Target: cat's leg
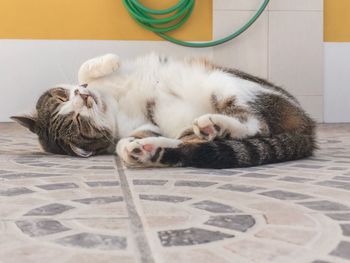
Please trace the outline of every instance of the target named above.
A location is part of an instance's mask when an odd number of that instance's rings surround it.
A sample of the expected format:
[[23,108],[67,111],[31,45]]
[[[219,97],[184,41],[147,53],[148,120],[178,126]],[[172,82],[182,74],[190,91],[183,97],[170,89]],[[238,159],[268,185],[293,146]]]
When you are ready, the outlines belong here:
[[250,111],[248,106],[237,105],[237,100],[235,96],[227,96],[220,99],[215,95],[212,95],[211,99],[211,103],[215,113],[202,115],[193,122],[193,132],[199,137],[206,140],[213,140],[216,138],[224,138],[241,139],[258,135],[268,135],[269,133],[268,124],[260,118],[257,115]]
[[221,114],[208,114],[198,117],[193,123],[193,131],[197,136],[206,140],[213,140],[216,138],[224,138],[241,139],[258,135],[258,134],[262,134],[266,135],[267,131],[266,129],[267,127],[264,123],[254,116],[251,116],[243,120],[237,117],[233,116],[229,116]]
[[80,67],[78,75],[79,82],[82,86],[82,84],[87,84],[94,80],[108,75],[116,71],[120,66],[120,60],[118,56],[113,54],[106,54],[106,55],[88,60]]
[[[156,141],[153,139],[161,136],[160,128],[155,125],[150,123],[141,126],[131,132],[130,137],[127,137],[120,140],[117,145],[117,153],[126,164],[130,166],[138,165],[139,166],[143,165],[147,165],[150,161],[155,153],[156,147],[152,144]],[[149,138],[152,139],[148,142],[143,139]],[[162,138],[160,142],[165,142]]]
[[173,139],[162,137],[149,137],[141,139],[136,139],[132,137],[128,137],[130,138],[125,138],[119,141],[117,147],[117,154],[123,161],[127,166],[134,167],[160,167],[167,166],[160,162],[164,153],[165,149],[173,148],[177,148],[182,142],[181,140]]
[[156,137],[161,136],[161,132],[158,126],[154,125],[155,124],[147,123],[149,124],[145,124],[139,127],[133,131],[131,132],[130,137],[137,138],[135,139],[140,139],[150,137]]

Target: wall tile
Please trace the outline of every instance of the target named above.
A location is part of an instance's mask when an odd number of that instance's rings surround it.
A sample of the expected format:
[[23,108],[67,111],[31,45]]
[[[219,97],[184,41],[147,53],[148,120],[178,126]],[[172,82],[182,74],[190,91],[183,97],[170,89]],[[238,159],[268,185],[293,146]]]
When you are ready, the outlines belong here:
[[[303,11],[323,11],[324,7],[323,0],[270,0],[268,7],[269,10],[278,11],[298,11],[296,10]],[[262,4],[265,0],[214,0],[213,3],[214,10],[233,10],[237,11],[248,10],[257,10]]]
[[323,95],[323,67],[324,63],[323,58],[323,12],[292,12],[288,11],[274,12],[269,11],[269,76],[272,81],[279,85],[281,85],[295,95],[301,96],[310,95]]
[[[243,34],[237,38],[223,45],[214,48],[213,55],[215,62],[225,66],[235,68],[266,78],[267,76],[267,56],[268,16],[267,11],[265,12],[254,25]],[[249,11],[223,11],[214,11],[214,35],[215,39],[226,36],[239,28],[253,16],[255,12]]]
[[238,11],[247,10],[256,10],[262,5],[263,1],[264,0],[214,0],[213,3],[214,10],[234,10]]
[[350,96],[350,65],[349,61],[350,55],[350,43],[326,43],[325,46],[325,121],[330,123],[337,122],[350,122],[350,102],[349,104]]
[[298,10],[307,11],[305,10],[314,11],[323,11],[323,0],[271,0],[269,6],[269,10],[283,10],[285,11]]

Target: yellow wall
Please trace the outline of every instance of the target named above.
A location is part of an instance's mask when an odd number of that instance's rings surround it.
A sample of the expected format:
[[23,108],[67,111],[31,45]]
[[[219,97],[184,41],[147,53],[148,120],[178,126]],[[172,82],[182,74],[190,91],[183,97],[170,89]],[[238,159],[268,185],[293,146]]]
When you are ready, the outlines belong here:
[[350,42],[350,0],[325,0],[325,42]]
[[[121,0],[0,0],[0,38],[7,39],[82,39],[105,40],[156,40],[160,39],[156,35],[141,28],[130,18],[123,5]],[[196,2],[195,10],[189,21],[179,30],[171,35],[178,38],[189,40],[210,40],[212,36],[212,0],[200,0]],[[159,1],[149,0],[140,1],[149,7],[160,8],[168,7],[179,0],[163,0]]]

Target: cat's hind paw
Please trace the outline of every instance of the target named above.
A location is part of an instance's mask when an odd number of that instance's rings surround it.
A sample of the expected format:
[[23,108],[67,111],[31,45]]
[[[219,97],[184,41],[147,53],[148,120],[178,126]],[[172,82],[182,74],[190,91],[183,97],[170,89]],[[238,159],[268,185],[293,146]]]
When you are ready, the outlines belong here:
[[206,114],[194,120],[193,125],[193,130],[196,135],[200,138],[210,141],[216,139],[214,138],[222,137],[224,134],[224,130],[221,126],[219,121],[217,119],[216,121],[216,116],[212,114]]
[[150,137],[142,139],[137,139],[131,137],[120,140],[117,145],[117,152],[118,156],[122,159],[126,166],[145,167],[156,167],[163,166],[160,162],[162,156],[165,148],[176,148],[182,142],[179,140],[171,139],[163,137]]

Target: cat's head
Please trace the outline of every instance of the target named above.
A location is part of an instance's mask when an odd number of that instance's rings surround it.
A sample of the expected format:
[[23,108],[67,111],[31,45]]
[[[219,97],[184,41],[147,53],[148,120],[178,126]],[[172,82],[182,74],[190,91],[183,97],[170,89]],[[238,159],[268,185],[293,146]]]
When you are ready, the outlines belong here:
[[114,134],[114,121],[109,108],[104,97],[99,92],[90,90],[83,86],[60,86],[49,90],[42,94],[36,105],[36,111],[33,115],[15,116],[10,118],[14,120],[34,133],[38,135],[39,141],[45,151],[57,154],[65,154],[83,157],[104,153],[109,153],[113,152],[115,147]]

